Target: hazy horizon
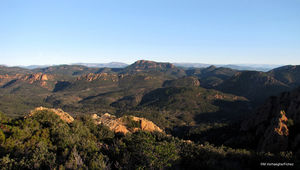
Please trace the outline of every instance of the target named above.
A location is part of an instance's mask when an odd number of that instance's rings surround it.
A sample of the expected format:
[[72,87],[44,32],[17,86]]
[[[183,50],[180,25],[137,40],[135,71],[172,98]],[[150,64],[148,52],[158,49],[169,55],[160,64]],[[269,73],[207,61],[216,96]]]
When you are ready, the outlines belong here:
[[[291,65],[296,65],[294,64],[270,64],[252,63],[214,63],[210,63],[192,62],[177,62],[159,61],[148,60],[146,61],[151,61],[160,63],[164,63],[181,64],[196,64],[213,65],[229,65],[246,66],[274,66]],[[0,63],[0,65],[10,67],[20,67],[37,66],[50,66],[67,65],[85,64],[107,64],[118,63],[130,65],[140,60],[137,60],[133,62],[132,63],[116,61],[106,62],[99,63],[101,62],[84,62],[66,63],[48,64],[38,64],[20,65],[9,65],[4,63]],[[141,60],[145,60],[146,59],[139,59]]]

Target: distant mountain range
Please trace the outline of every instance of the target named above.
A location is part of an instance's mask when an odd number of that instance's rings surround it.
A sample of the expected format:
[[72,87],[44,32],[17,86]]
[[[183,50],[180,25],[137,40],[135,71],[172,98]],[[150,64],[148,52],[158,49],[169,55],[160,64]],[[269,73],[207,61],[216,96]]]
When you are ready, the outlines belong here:
[[263,71],[265,72],[281,66],[284,66],[282,65],[263,64],[213,64],[195,63],[173,63],[174,65],[178,67],[195,68],[205,68],[210,66],[213,65],[217,67],[221,67],[234,69],[239,70],[250,70],[259,71]]
[[127,66],[128,66],[128,64],[120,62],[111,62],[107,63],[75,63],[71,65],[81,65],[89,67],[102,68],[106,67],[111,68],[123,68]]
[[[247,70],[262,71],[266,72],[271,70],[275,68],[283,66],[283,65],[262,64],[214,64],[196,63],[171,63],[178,67],[187,68],[205,68],[210,66],[213,65],[217,67],[221,67],[234,69],[239,70]],[[125,63],[119,62],[110,62],[108,63],[73,63],[68,65],[80,65],[88,67],[97,68],[124,68],[130,65]],[[24,66],[20,65],[22,66],[16,66],[29,69],[44,68],[52,66],[56,66],[54,65],[34,65]]]
[[[128,64],[119,62],[111,62],[109,63],[77,63],[67,64],[70,65],[79,65],[88,67],[99,68],[106,68],[104,67],[113,68],[123,68],[127,66],[128,66]],[[20,65],[22,66],[17,66],[20,67],[29,69],[44,68],[52,66],[56,66],[54,65],[34,65],[24,66]]]

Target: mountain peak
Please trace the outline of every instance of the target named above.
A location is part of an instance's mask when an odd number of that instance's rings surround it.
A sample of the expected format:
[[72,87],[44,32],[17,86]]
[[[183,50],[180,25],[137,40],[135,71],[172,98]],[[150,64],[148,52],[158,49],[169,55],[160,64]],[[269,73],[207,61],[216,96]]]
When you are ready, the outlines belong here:
[[152,63],[156,63],[156,62],[148,60],[139,60],[134,63],[135,64],[147,64],[150,63],[148,64]]
[[169,63],[165,63],[152,61],[146,60],[139,60],[137,61],[128,67],[130,67],[136,69],[144,70],[147,69],[162,69],[175,68],[175,66],[173,64]]
[[205,71],[212,71],[218,68],[214,65],[212,65],[210,66],[206,68],[205,67]]
[[218,68],[214,65],[210,65],[210,66],[206,68],[208,69],[214,69]]

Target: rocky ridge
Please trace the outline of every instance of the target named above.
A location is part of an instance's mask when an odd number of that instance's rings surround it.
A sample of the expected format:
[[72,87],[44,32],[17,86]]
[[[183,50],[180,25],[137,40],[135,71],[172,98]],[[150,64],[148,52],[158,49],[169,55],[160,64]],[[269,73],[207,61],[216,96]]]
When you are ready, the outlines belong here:
[[36,73],[32,74],[22,74],[10,75],[6,74],[4,75],[0,75],[0,85],[9,86],[18,82],[26,82],[30,84],[37,83],[41,86],[47,88],[48,88],[48,84],[47,81],[51,81],[54,80],[54,76],[52,75],[41,73]]
[[37,82],[41,86],[47,88],[48,86],[47,80],[48,81],[53,80],[54,76],[52,75],[45,74],[41,73],[34,73],[36,74],[31,74],[23,76],[20,80],[28,82],[30,84],[36,83]]
[[[97,114],[91,115],[91,117],[95,122],[95,124],[102,124],[108,127],[113,131],[117,133],[121,133],[126,134],[135,132],[139,130],[147,131],[151,132],[155,131],[162,132],[164,131],[162,130],[151,121],[147,120],[148,119],[132,116],[123,116],[119,118],[113,115],[108,114],[110,113],[106,113],[98,117],[98,115]],[[48,111],[53,113],[59,116],[59,118],[65,122],[70,123],[74,121],[74,118],[69,114],[61,109],[57,109],[41,107],[38,107],[33,110],[27,115],[23,118],[28,118],[33,116],[36,114],[40,114],[42,113],[38,111]]]
[[17,74],[13,75],[3,74],[5,75],[0,75],[0,86],[2,86],[9,82],[13,80],[19,79],[24,75],[20,74]]

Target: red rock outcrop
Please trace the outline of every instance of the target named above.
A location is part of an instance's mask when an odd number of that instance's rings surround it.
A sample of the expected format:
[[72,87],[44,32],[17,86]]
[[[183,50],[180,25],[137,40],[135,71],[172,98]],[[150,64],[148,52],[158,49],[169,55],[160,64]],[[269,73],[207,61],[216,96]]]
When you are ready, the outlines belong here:
[[0,86],[1,86],[9,82],[10,81],[17,79],[19,79],[24,75],[19,74],[13,75],[3,74],[5,75],[0,75]]
[[37,81],[45,81],[52,80],[53,78],[53,76],[51,75],[40,73],[34,73],[36,74],[32,74],[26,75],[20,78],[21,80],[29,82],[31,84]]
[[[144,118],[141,118],[133,116],[125,116],[118,118],[114,116],[107,113],[104,114],[100,116],[96,115],[97,114],[92,115],[92,117],[95,121],[96,124],[102,124],[109,127],[112,131],[116,132],[125,133],[123,134],[131,133],[136,131],[141,130],[152,132],[154,131],[163,132],[159,127],[152,122]],[[133,121],[134,121],[140,126],[138,127],[129,127],[128,120]]]
[[27,118],[34,116],[35,114],[39,114],[38,110],[39,111],[43,111],[43,110],[52,112],[60,117],[60,119],[62,119],[64,121],[68,123],[70,123],[74,121],[74,118],[66,112],[65,112],[61,109],[57,109],[41,107],[38,107],[36,108],[30,112],[31,113],[24,117]]
[[286,116],[286,114],[284,110],[282,110],[280,111],[281,117],[279,119],[278,126],[279,127],[275,128],[275,133],[276,131],[279,135],[283,135],[287,136],[289,135],[289,131],[287,126],[286,123],[288,120]]
[[50,88],[48,85],[47,81],[50,81],[54,79],[54,76],[52,75],[40,73],[35,73],[33,74],[25,74],[7,75],[0,75],[0,85],[4,85],[9,82],[12,81],[14,81],[13,85],[14,84],[21,81],[24,82],[28,82],[26,83],[32,84],[37,82],[41,86],[46,88]]

